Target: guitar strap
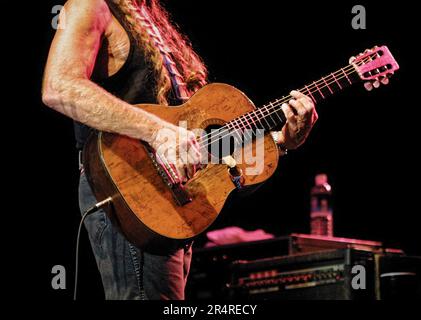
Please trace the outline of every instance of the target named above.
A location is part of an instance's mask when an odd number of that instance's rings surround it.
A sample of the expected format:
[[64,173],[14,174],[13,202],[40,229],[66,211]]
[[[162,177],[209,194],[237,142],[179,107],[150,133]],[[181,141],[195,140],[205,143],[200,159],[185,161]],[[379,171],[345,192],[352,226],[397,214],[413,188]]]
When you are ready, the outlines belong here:
[[164,64],[170,76],[173,88],[177,99],[184,102],[188,100],[189,96],[186,84],[182,76],[177,69],[177,67],[171,56],[171,50],[165,43],[160,32],[157,28],[152,21],[152,19],[146,9],[142,5],[140,8],[141,18],[140,22],[145,29],[152,40],[159,50],[162,56]]

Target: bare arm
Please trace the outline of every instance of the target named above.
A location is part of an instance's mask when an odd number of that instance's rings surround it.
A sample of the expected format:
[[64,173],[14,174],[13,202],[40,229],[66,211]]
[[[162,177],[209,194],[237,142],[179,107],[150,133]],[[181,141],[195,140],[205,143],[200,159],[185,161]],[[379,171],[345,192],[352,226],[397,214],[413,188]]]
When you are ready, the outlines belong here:
[[[171,150],[176,149],[175,156],[168,162],[173,163],[181,179],[186,179],[186,169],[201,162],[201,157],[195,135],[191,132],[162,120],[155,116],[131,105],[119,99],[103,89],[90,80],[101,43],[101,39],[107,33],[107,27],[112,20],[112,16],[107,5],[104,0],[69,0],[65,7],[65,26],[63,30],[58,30],[52,43],[44,75],[42,97],[45,104],[75,120],[102,131],[112,132],[148,142],[164,158]],[[179,157],[183,149],[188,153],[188,157]],[[169,137],[174,137],[174,143],[169,143]],[[187,171],[195,172],[194,168]]]
[[112,18],[110,11],[104,0],[69,0],[65,6],[65,29],[57,31],[52,43],[45,71],[42,94],[43,102],[50,107],[70,117],[75,120],[102,131],[114,132],[134,138],[143,140],[150,143],[156,133],[163,125],[163,121],[156,117],[123,101],[112,95],[94,83],[90,80],[102,39]]

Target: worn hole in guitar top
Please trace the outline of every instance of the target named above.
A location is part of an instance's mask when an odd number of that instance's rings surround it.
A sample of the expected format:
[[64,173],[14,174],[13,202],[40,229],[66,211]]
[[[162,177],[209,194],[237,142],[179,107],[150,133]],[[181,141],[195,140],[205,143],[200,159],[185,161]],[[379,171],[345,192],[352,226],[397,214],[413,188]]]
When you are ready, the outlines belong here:
[[235,150],[236,144],[238,147],[239,141],[234,134],[230,134],[222,125],[214,124],[207,126],[204,132],[200,138],[202,145],[207,147],[205,148],[208,154],[208,162],[215,164],[222,164],[222,158],[233,154]]

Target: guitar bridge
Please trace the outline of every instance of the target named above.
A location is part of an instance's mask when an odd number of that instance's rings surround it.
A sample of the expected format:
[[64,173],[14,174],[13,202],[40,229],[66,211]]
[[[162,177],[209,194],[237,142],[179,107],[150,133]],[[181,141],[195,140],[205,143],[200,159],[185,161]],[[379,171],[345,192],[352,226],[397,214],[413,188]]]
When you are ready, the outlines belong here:
[[172,194],[174,199],[179,206],[183,206],[193,201],[185,188],[171,168],[165,168],[160,164],[156,158],[155,152],[147,146],[144,146],[157,172],[162,179],[165,184],[170,190]]

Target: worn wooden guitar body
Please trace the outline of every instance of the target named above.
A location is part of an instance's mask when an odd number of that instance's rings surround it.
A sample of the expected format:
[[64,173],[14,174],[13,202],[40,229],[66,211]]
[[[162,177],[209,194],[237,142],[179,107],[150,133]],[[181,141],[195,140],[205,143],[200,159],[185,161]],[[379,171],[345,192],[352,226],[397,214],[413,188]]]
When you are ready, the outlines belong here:
[[[85,146],[84,155],[84,166],[91,186],[98,202],[112,196],[112,204],[107,210],[110,217],[132,243],[150,251],[168,251],[169,247],[179,246],[193,238],[208,228],[217,218],[229,195],[236,187],[225,164],[210,164],[201,170],[181,189],[171,189],[159,173],[150,151],[142,142],[119,135],[107,133],[92,134]],[[282,127],[286,121],[281,106],[292,97],[286,96],[256,110],[253,104],[242,92],[231,86],[223,84],[211,84],[198,91],[189,101],[178,107],[165,107],[157,105],[139,105],[138,107],[176,125],[185,120],[188,129],[205,129],[216,125],[223,126],[230,132],[243,133],[244,129],[263,129],[267,132]],[[303,87],[300,91],[310,97],[315,102],[321,101],[338,91],[359,81],[374,82],[374,86],[378,86],[381,82],[386,84],[390,76],[400,67],[386,46],[372,48],[352,59],[351,63],[328,75]],[[248,142],[241,151],[233,155],[237,163],[237,172],[242,172],[242,186],[248,186],[264,182],[276,171],[279,156],[277,147],[270,133],[266,135]],[[242,161],[244,153],[252,154],[263,147],[264,157],[258,161],[262,170],[248,175],[247,161]],[[256,163],[251,163],[249,167],[255,167]]]
[[[90,184],[97,199],[102,200],[111,196],[113,205],[107,208],[107,213],[128,239],[133,244],[152,251],[179,245],[193,238],[208,228],[217,218],[229,195],[235,188],[225,164],[210,164],[196,174],[194,178],[188,181],[185,188],[193,201],[183,206],[178,205],[168,187],[159,175],[142,142],[124,136],[101,132],[90,137],[84,149],[84,165]],[[156,105],[138,105],[138,107],[176,125],[185,120],[189,129],[206,128],[212,125],[221,125],[254,109],[254,105],[242,92],[231,86],[223,84],[210,84],[200,90],[186,103],[177,107],[167,107]],[[247,145],[246,148],[256,148],[256,144],[265,143],[264,169],[261,174],[247,176],[246,164],[237,164],[243,170],[244,186],[257,184],[267,180],[276,170],[279,156],[277,147],[270,134],[258,139]]]

